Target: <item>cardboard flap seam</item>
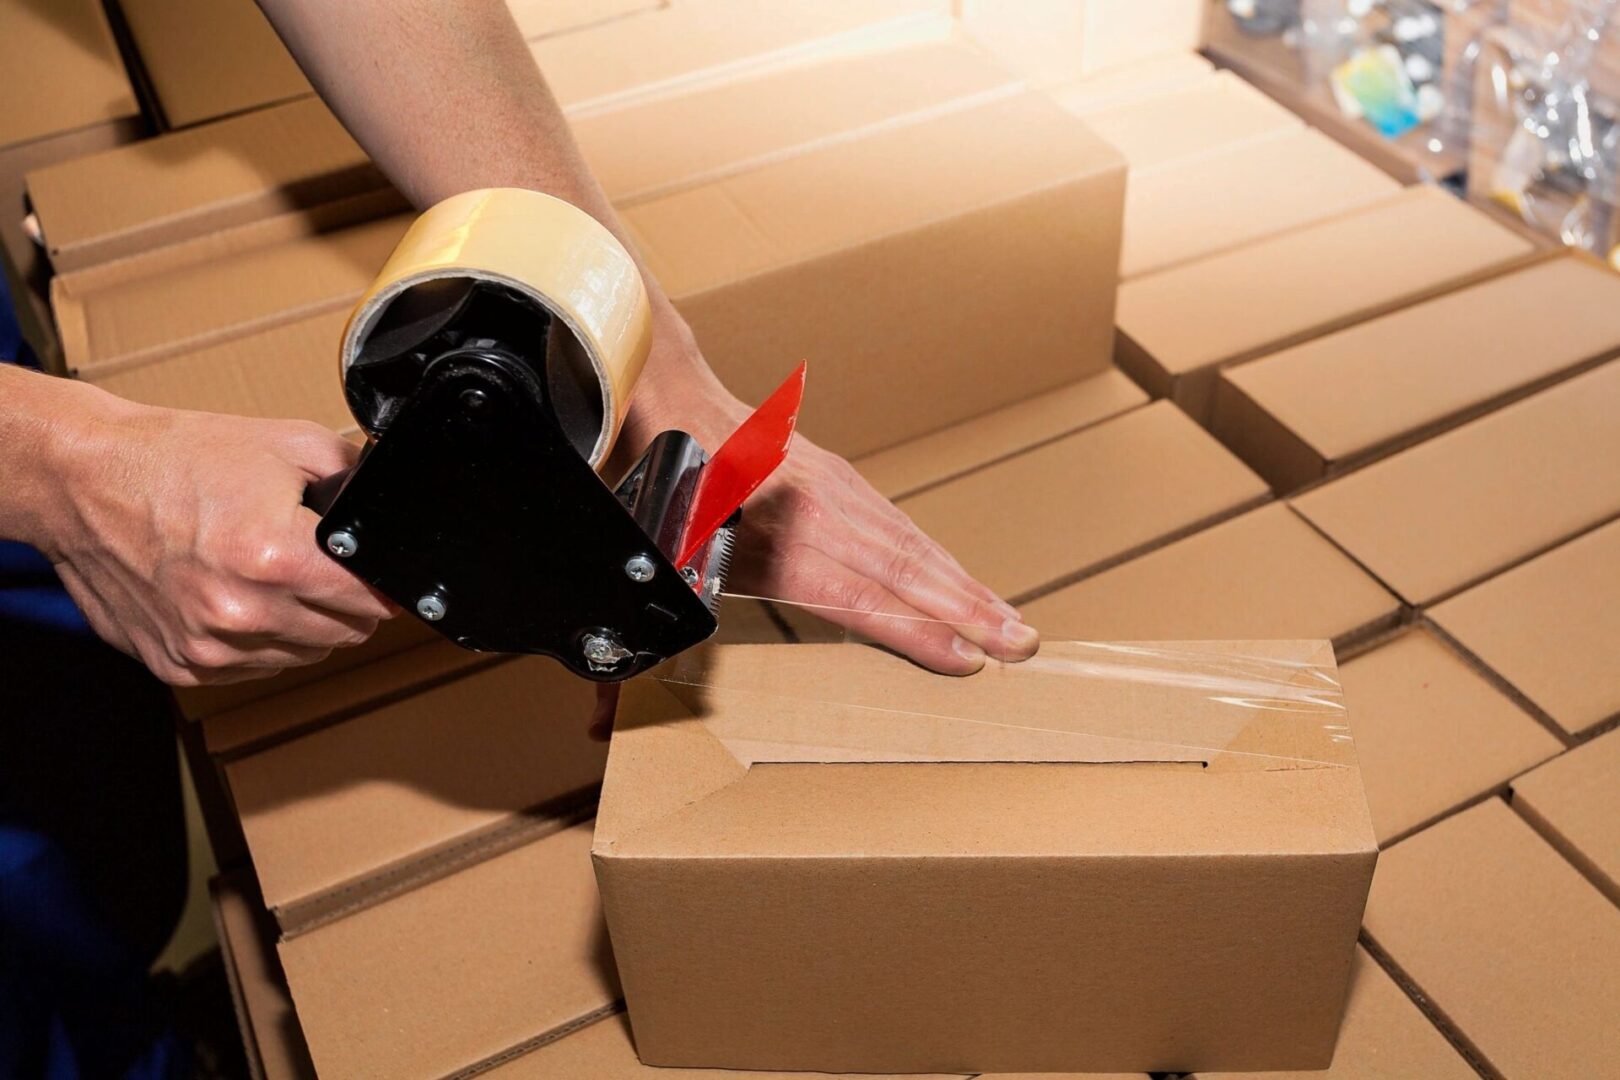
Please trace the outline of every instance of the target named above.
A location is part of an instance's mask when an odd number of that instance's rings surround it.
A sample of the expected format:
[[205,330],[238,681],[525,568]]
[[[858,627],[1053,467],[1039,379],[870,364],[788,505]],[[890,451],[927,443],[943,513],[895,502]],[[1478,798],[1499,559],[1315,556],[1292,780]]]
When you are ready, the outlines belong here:
[[590,1011],[520,1042],[512,1047],[484,1059],[470,1066],[446,1075],[444,1080],[463,1080],[483,1074],[495,1068],[616,1014],[623,1010],[625,1001],[621,998]]
[[1503,1074],[1493,1066],[1480,1050],[1464,1035],[1458,1026],[1420,986],[1364,928],[1359,935],[1359,942],[1417,1007],[1424,1016],[1480,1075],[1495,1080],[1504,1080]]

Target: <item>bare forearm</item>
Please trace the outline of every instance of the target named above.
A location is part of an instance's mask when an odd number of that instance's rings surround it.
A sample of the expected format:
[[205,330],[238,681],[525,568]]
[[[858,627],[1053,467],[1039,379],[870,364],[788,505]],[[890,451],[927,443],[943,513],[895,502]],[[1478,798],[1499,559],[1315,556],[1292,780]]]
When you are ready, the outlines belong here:
[[99,413],[115,404],[115,400],[91,387],[0,364],[0,538],[25,541],[38,547],[50,547],[52,506],[63,499],[63,466],[76,451],[87,455],[93,452],[84,442]]

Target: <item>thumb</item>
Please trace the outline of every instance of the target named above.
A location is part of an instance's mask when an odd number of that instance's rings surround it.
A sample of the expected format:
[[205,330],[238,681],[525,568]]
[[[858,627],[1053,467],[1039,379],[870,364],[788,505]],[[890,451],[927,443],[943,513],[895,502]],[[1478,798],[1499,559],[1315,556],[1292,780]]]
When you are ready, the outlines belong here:
[[283,421],[280,442],[282,452],[288,462],[303,473],[307,482],[320,480],[351,467],[359,460],[360,448],[322,425],[303,421]]

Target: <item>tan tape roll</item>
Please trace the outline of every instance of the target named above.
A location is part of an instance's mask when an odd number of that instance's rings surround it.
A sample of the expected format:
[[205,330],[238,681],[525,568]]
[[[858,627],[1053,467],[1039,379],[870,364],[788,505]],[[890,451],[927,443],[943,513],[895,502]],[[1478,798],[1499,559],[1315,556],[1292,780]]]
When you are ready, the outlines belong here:
[[606,459],[622,424],[631,391],[645,362],[651,343],[651,317],[645,286],[635,261],[606,227],[586,213],[560,199],[529,190],[504,188],[472,191],[453,196],[428,209],[414,222],[352,313],[343,336],[340,357],[344,379],[388,306],[414,285],[455,277],[499,283],[533,300],[567,328],[587,363],[574,362],[584,380],[593,375],[601,396],[600,426],[588,459],[594,467]]

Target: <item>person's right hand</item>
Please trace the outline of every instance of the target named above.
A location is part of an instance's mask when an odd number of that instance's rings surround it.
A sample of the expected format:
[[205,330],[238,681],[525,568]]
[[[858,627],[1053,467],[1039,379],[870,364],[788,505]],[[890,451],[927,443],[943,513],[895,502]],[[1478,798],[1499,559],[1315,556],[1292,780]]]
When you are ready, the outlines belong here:
[[161,680],[181,687],[271,676],[283,668],[320,661],[334,648],[362,643],[395,609],[316,547],[316,514],[300,504],[306,484],[354,464],[358,449],[320,425],[299,421],[261,420],[133,405],[97,392],[93,423],[73,425],[76,445],[55,447],[56,499],[40,514],[34,542],[54,563],[65,586],[100,637],[142,661]]

